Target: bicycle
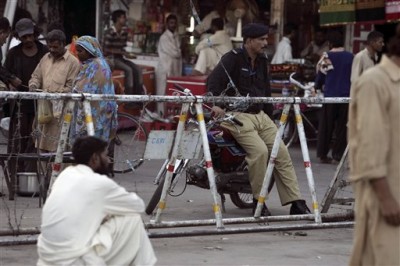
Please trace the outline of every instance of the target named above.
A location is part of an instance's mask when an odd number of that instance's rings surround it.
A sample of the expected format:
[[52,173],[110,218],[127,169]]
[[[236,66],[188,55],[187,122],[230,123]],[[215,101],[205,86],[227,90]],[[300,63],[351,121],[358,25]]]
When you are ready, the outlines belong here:
[[126,113],[118,112],[117,116],[118,118],[118,129],[115,137],[110,144],[110,153],[112,161],[114,173],[126,173],[135,171],[145,161],[143,160],[148,134],[147,130],[143,127],[138,118]]
[[[313,141],[317,140],[318,132],[318,121],[319,111],[322,105],[318,104],[300,104],[301,115],[306,135],[307,141]],[[293,108],[291,108],[287,120],[282,138],[286,146],[289,147],[293,144],[299,141],[296,119]],[[292,73],[289,77],[290,84],[294,86],[292,90],[291,89],[285,97],[310,97],[312,93],[311,91],[314,86],[314,82],[308,82],[305,86],[294,78],[296,73]],[[279,122],[282,112],[284,104],[275,104],[274,109],[273,117],[275,122],[279,127]]]

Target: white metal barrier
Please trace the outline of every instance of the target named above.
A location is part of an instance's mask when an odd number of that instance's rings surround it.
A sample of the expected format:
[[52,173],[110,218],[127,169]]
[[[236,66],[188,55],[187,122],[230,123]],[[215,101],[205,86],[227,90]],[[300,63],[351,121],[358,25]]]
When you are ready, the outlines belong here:
[[[68,101],[61,136],[51,179],[51,185],[60,171],[60,166],[65,145],[67,130],[71,121],[72,112],[74,105],[74,101],[83,101],[89,135],[94,135],[93,120],[90,111],[90,101],[101,101],[108,100],[120,102],[164,102],[187,103],[196,103],[196,110],[202,115],[201,103],[232,103],[240,101],[247,103],[285,103],[283,114],[280,123],[281,129],[285,123],[291,104],[294,104],[294,108],[296,117],[296,123],[298,128],[306,173],[312,199],[312,207],[316,224],[321,224],[322,222],[316,197],[315,188],[304,130],[300,113],[299,104],[302,103],[310,104],[333,103],[348,103],[351,99],[347,97],[339,98],[320,98],[314,97],[310,98],[288,97],[224,97],[202,96],[166,96],[144,95],[110,95],[88,94],[52,93],[24,92],[0,92],[0,98],[11,99],[59,99]],[[260,215],[262,206],[267,195],[267,185],[271,177],[274,164],[283,130],[279,130],[271,153],[271,157],[264,180],[263,188],[260,194],[257,207],[254,218],[261,219]],[[165,202],[159,206],[155,222],[161,224],[160,216],[162,211],[165,207],[166,189],[168,182],[165,183],[160,203]],[[223,229],[222,217],[219,208],[214,208],[216,219],[217,229]],[[211,187],[215,187],[215,178],[212,169],[208,173]],[[185,122],[188,105],[184,104],[185,108],[182,110],[180,122]],[[176,162],[173,156],[169,163],[172,167]],[[214,203],[216,207],[219,207],[214,194],[213,192]],[[175,147],[179,147],[179,140]],[[199,120],[204,121],[201,116]],[[233,230],[242,232],[244,230]],[[353,224],[346,224],[347,227]],[[202,138],[208,138],[206,135]],[[318,228],[324,228],[323,225]],[[242,221],[242,218],[237,219]],[[202,135],[206,134],[202,132]]]

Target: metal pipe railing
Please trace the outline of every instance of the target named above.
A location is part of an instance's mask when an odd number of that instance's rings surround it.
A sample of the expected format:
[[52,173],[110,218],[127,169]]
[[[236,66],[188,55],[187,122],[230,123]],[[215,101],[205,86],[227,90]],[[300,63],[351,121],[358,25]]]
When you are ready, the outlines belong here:
[[102,101],[107,100],[121,102],[177,102],[181,103],[186,102],[223,103],[231,103],[241,101],[251,103],[304,103],[308,104],[337,103],[350,103],[350,97],[338,97],[334,98],[327,97],[323,98],[317,97],[310,97],[306,98],[296,97],[232,97],[210,96],[170,96],[148,95],[121,95],[101,94],[57,93],[33,92],[20,92],[2,91],[0,94],[0,98],[11,99],[29,99],[72,100],[81,101],[85,100],[92,101]]
[[[256,218],[252,217],[228,218],[222,219],[223,224],[227,225],[232,224],[260,223],[286,222],[301,221],[313,221],[316,217],[312,214],[305,215],[290,215],[272,216]],[[194,220],[172,221],[162,221],[159,223],[150,222],[145,224],[146,229],[154,229],[169,228],[180,227],[203,226],[208,226],[217,224],[215,219],[205,219],[203,220]],[[354,219],[354,211],[348,211],[344,213],[322,213],[321,216],[323,223],[331,222],[348,221]],[[31,235],[36,234],[40,234],[40,228],[36,227],[29,228],[20,228],[16,230],[4,229],[0,229],[0,237],[5,236]]]
[[[185,237],[211,235],[241,234],[248,233],[271,232],[283,231],[298,230],[334,229],[332,228],[350,228],[354,226],[355,222],[336,222],[334,223],[313,223],[298,225],[299,224],[291,225],[269,226],[262,226],[242,228],[231,228],[217,229],[219,228],[185,231],[152,232],[148,233],[149,238]],[[38,235],[29,235],[31,236],[17,237],[12,237],[0,239],[0,246],[19,245],[36,244]]]

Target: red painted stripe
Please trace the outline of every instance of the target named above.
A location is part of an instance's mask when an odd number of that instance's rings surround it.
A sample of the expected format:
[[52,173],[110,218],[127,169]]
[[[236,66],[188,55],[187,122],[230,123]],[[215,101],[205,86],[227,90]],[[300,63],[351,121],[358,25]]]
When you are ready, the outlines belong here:
[[311,162],[309,161],[305,161],[304,163],[304,167],[309,168],[307,167],[311,167]]
[[212,162],[213,161],[206,161],[206,168],[212,168],[213,167]]
[[174,170],[174,165],[170,164],[169,164],[167,169],[169,172],[173,172]]
[[56,163],[54,164],[53,165],[53,171],[60,171],[61,169],[61,164],[57,163]]

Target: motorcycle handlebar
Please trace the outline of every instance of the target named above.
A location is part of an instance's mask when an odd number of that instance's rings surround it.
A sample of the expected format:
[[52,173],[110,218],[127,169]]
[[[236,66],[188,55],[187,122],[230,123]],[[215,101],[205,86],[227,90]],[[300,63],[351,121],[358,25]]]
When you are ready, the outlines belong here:
[[182,86],[178,84],[174,83],[173,85],[174,87],[182,92],[186,91],[184,90],[186,89]]

